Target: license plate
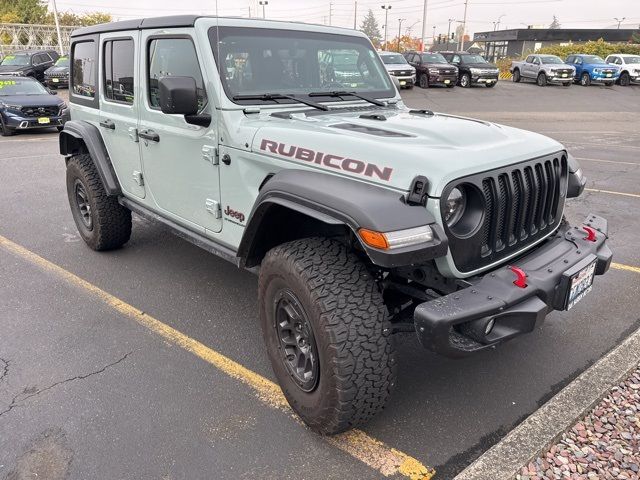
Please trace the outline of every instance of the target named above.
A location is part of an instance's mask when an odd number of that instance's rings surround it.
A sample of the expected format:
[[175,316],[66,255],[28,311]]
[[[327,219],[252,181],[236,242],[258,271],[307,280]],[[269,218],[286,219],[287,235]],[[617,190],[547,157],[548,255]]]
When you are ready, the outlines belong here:
[[565,301],[565,309],[570,310],[588,294],[592,289],[595,273],[597,259],[591,256],[572,269],[564,274],[564,278],[568,279]]
[[451,81],[447,79],[445,80],[444,81],[445,84],[449,84],[450,82]]
[[41,117],[37,120],[39,124],[49,124],[50,122],[50,118],[46,117]]
[[59,79],[57,78],[53,78],[52,81],[54,83],[58,83],[59,81]]
[[566,77],[564,78],[568,77],[568,74],[564,73],[566,74],[562,74],[562,77]]
[[608,78],[612,77],[612,74],[606,74],[607,79]]
[[401,80],[399,83],[401,84],[399,85],[406,85],[406,81]]

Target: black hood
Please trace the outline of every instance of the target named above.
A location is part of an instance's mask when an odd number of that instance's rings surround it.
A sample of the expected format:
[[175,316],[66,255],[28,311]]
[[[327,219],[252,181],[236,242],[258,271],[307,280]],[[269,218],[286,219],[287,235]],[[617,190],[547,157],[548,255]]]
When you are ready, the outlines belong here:
[[0,73],[9,72],[19,72],[24,71],[30,68],[30,66],[26,65],[27,66],[9,65],[0,65]]
[[45,106],[55,106],[62,105],[63,101],[55,95],[47,94],[39,94],[35,95],[0,95],[0,102],[4,103],[5,102],[12,105],[18,105],[22,107]]
[[45,72],[45,74],[50,73],[69,73],[69,67],[65,66],[53,66],[48,68]]

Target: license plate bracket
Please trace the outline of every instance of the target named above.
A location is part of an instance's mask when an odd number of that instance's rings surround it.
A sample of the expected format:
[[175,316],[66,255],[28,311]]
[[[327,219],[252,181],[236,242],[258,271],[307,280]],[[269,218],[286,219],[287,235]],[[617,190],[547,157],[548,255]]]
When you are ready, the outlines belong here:
[[579,302],[591,291],[595,275],[595,271],[597,260],[596,255],[590,255],[563,273],[561,278],[559,291],[562,299],[561,306],[561,310],[570,310]]

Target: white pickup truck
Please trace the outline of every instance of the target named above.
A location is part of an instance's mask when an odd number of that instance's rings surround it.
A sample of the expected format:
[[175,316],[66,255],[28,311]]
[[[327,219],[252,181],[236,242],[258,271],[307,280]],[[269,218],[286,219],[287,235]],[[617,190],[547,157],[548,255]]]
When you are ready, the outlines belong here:
[[557,56],[553,55],[530,55],[523,61],[514,61],[511,66],[512,80],[517,83],[524,79],[534,79],[539,86],[545,86],[550,83],[562,84],[564,86],[568,87],[572,84],[575,73],[575,68],[569,64],[565,64],[563,60]]

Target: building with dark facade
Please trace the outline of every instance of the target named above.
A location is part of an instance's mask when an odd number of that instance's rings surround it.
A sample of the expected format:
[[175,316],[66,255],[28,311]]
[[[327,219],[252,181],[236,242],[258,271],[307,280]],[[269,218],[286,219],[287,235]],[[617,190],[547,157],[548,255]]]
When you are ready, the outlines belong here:
[[501,58],[510,57],[520,57],[546,46],[555,45],[560,45],[590,41],[595,41],[601,39],[608,42],[628,42],[631,38],[633,33],[637,33],[640,30],[626,29],[549,29],[528,28],[524,29],[515,29],[481,32],[475,33],[473,41],[485,45],[485,56],[490,62]]

